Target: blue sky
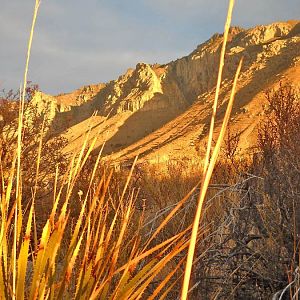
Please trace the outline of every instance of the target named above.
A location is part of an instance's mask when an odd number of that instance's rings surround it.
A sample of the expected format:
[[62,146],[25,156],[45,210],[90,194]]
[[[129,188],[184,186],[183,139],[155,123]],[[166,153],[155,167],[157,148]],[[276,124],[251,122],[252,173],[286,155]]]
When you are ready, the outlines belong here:
[[[199,44],[206,40],[215,32],[222,32],[227,11],[228,0],[42,0],[35,33],[29,75],[30,80],[39,84],[43,91],[53,94],[70,91],[86,84],[105,82],[116,78],[130,67],[134,67],[140,61],[151,63],[165,63],[190,53]],[[0,19],[0,89],[17,88],[20,84],[25,62],[25,56],[34,3],[34,0],[1,0]],[[246,28],[260,24],[265,24],[275,21],[294,19],[300,19],[300,0],[236,0],[233,21],[233,25],[238,25]]]

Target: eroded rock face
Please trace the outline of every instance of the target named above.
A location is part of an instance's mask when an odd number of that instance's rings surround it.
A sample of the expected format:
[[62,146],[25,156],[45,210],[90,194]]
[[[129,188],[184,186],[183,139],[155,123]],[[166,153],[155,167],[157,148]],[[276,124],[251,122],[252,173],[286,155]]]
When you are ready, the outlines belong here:
[[164,67],[159,65],[151,65],[143,63],[139,63],[134,70],[128,70],[126,74],[119,77],[119,79],[110,83],[105,91],[105,94],[99,95],[105,99],[103,104],[105,113],[111,112],[115,114],[127,111],[134,112],[141,110],[146,111],[159,109],[178,108],[185,105],[186,103],[184,96],[179,88],[177,80],[167,75],[168,66]]
[[259,26],[249,30],[246,30],[236,37],[233,42],[238,43],[241,47],[245,47],[262,44],[264,43],[271,42],[273,39],[278,38],[284,37],[289,34],[289,32],[293,29],[294,25],[287,23],[274,23],[269,25]]
[[75,106],[79,106],[87,102],[95,97],[102,89],[106,87],[106,84],[100,83],[99,84],[91,85],[84,86],[79,89],[74,91],[74,92],[67,94],[61,94],[56,96],[57,101],[62,107]]
[[[251,69],[253,71],[264,67],[267,62],[273,57],[278,56],[283,50],[290,51],[290,56],[297,57],[299,54],[299,47],[300,35],[288,36],[295,27],[295,23],[290,23],[275,23],[265,26],[259,26],[252,29],[246,30],[239,28],[232,28],[230,31],[225,64],[223,74],[223,79],[232,79],[240,59],[244,56],[244,63],[245,67],[243,71]],[[166,76],[175,77],[182,92],[189,103],[194,102],[197,96],[210,91],[216,84],[219,65],[220,53],[224,36],[216,33],[210,40],[198,46],[196,50],[189,55],[174,62],[169,65],[169,72]]]

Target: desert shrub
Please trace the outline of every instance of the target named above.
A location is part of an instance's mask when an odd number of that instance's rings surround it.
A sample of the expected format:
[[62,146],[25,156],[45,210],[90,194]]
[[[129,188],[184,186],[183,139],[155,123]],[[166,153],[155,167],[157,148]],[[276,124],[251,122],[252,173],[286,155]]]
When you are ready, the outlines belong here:
[[[27,298],[31,299],[36,298],[63,299],[67,298],[86,299],[136,299],[141,297],[167,295],[173,293],[172,286],[178,280],[185,257],[184,250],[188,247],[189,231],[185,229],[169,239],[165,239],[162,243],[152,242],[163,228],[156,228],[146,238],[143,228],[143,211],[136,210],[137,191],[126,183],[118,198],[116,193],[109,194],[110,181],[112,177],[112,172],[107,173],[102,167],[98,168],[98,159],[88,177],[89,182],[81,183],[87,187],[86,191],[81,193],[77,218],[72,218],[70,205],[78,195],[74,192],[90,151],[82,151],[70,164],[66,173],[58,177],[57,188],[54,192],[53,204],[48,213],[48,217],[42,229],[42,236],[37,242],[36,247],[30,247],[30,243],[34,230],[32,223],[34,214],[40,215],[38,211],[31,205],[28,217],[23,218],[22,208],[15,202],[11,208],[6,207],[8,196],[11,190],[4,185],[4,191],[1,195],[1,207],[0,230],[1,240],[0,249],[1,253],[0,262],[3,267],[0,270],[0,299],[10,299],[16,295],[17,299]],[[15,186],[15,181],[10,177],[8,186]],[[128,184],[131,178],[130,172],[125,180]],[[22,199],[22,189],[19,194]]]
[[[268,231],[270,238],[273,242],[273,249],[274,257],[273,264],[277,267],[275,272],[278,281],[277,288],[283,288],[293,281],[299,270],[300,215],[300,185],[299,187],[300,178],[300,98],[298,89],[289,85],[280,84],[279,89],[268,91],[266,95],[269,106],[266,112],[266,120],[259,130],[258,143],[261,154],[259,158],[262,170],[261,173],[264,178],[264,184],[263,188],[265,208],[262,211],[263,220]],[[287,292],[293,294],[295,286],[291,285]]]
[[[136,185],[139,189],[139,195],[137,201],[140,207],[144,207],[145,213],[145,223],[148,224],[145,234],[147,235],[162,223],[170,211],[196,186],[199,181],[199,177],[200,167],[187,162],[173,160],[168,162],[165,166],[159,166],[146,164],[139,167],[134,175],[137,180]],[[165,239],[173,236],[191,224],[194,210],[197,202],[196,197],[196,190],[188,199],[169,224],[165,226],[160,235],[155,239],[155,243],[161,242]]]

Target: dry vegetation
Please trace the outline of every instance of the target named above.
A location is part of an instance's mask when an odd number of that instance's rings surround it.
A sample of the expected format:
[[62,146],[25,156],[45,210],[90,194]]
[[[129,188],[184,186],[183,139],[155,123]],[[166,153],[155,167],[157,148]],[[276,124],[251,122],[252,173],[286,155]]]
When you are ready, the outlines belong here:
[[[26,83],[18,102],[6,98],[0,105],[1,122],[0,127],[0,189],[1,193],[0,242],[0,299],[176,299],[180,297],[184,300],[189,293],[189,299],[265,299],[273,297],[280,299],[297,299],[300,290],[299,265],[300,223],[299,219],[300,197],[299,183],[300,177],[300,118],[299,91],[290,86],[281,85],[277,90],[269,91],[266,95],[269,105],[265,112],[266,119],[259,129],[256,152],[246,157],[238,154],[239,135],[226,130],[228,124],[241,63],[238,68],[221,132],[214,146],[212,136],[226,43],[225,35],[212,122],[204,164],[195,165],[181,161],[170,161],[164,170],[153,165],[139,165],[136,158],[130,169],[116,170],[101,161],[101,153],[92,155],[97,138],[90,139],[88,132],[80,152],[71,157],[65,156],[62,151],[66,141],[60,137],[51,136],[47,120],[30,105],[30,92],[26,102]],[[228,33],[233,0],[231,4],[225,29]],[[37,0],[34,22],[39,4]],[[223,150],[218,158],[222,142]],[[201,181],[198,174],[203,174]]]
[[[31,194],[35,186],[36,190],[36,199],[44,198],[51,192],[51,184],[54,180],[57,166],[60,168],[61,172],[65,172],[68,164],[68,156],[62,152],[68,141],[62,137],[55,137],[49,133],[50,120],[45,119],[46,111],[42,114],[29,102],[38,88],[36,85],[29,84],[26,90],[26,101],[24,107],[24,115],[22,133],[22,144],[21,157],[23,169],[22,175],[23,187],[23,205],[27,204],[33,196]],[[0,145],[1,166],[3,170],[3,180],[6,185],[9,175],[8,170],[10,170],[13,160],[13,152],[12,150],[16,148],[18,136],[18,124],[19,102],[19,93],[15,93],[11,91],[7,93],[3,92],[2,97],[3,101],[0,107],[0,114],[2,117],[0,123],[1,136]],[[36,169],[36,163],[40,150],[42,159],[39,164],[39,170]],[[36,182],[37,171],[39,174],[38,182]]]
[[[73,157],[66,172],[54,172],[45,185],[38,184],[49,166],[61,164],[56,156],[48,156],[48,152],[41,151],[40,142],[34,138],[35,131],[24,130],[23,140],[32,141],[32,152],[27,152],[23,174],[36,170],[38,161],[39,180],[23,181],[17,201],[25,201],[16,213],[14,202],[17,194],[15,182],[16,173],[14,155],[4,155],[5,149],[13,149],[17,140],[7,139],[5,128],[15,128],[16,118],[2,126],[1,185],[1,246],[2,260],[1,283],[2,297],[8,299],[12,297],[14,279],[16,286],[16,292],[30,298],[41,297],[60,298],[64,297],[118,299],[136,299],[139,295],[147,298],[157,294],[161,296],[166,292],[166,297],[173,300],[180,295],[183,269],[191,226],[199,192],[199,174],[203,166],[181,161],[170,161],[164,169],[154,165],[133,165],[131,170],[127,169],[117,171],[102,163],[101,156],[91,156],[93,144],[84,147],[80,153]],[[253,154],[243,158],[238,152],[238,135],[228,132],[207,193],[195,255],[190,285],[190,299],[221,299],[227,298],[250,299],[264,299],[276,294],[296,298],[299,291],[299,216],[300,192],[298,187],[300,163],[299,135],[300,127],[299,92],[290,86],[281,86],[277,91],[269,91],[266,95],[269,105],[265,112],[266,118],[258,133],[257,149]],[[19,108],[10,101],[1,104],[2,111],[13,111]],[[60,142],[54,138],[50,145],[56,145],[52,151],[61,151]],[[39,126],[42,117],[32,119]],[[52,211],[45,220],[45,210]],[[44,194],[45,188],[51,196]],[[21,284],[26,278],[26,286]],[[13,216],[17,216],[16,224]]]

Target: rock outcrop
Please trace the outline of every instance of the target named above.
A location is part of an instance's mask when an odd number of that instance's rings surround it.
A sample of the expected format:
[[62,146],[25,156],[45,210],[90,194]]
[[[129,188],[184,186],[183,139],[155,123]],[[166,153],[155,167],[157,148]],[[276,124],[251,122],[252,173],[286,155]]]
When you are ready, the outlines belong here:
[[54,120],[55,117],[60,113],[71,111],[73,107],[78,107],[88,102],[96,96],[99,92],[106,85],[101,83],[96,85],[91,85],[85,86],[71,93],[65,94],[61,94],[56,96],[52,96],[39,91],[36,92],[31,102],[32,105],[36,107],[39,112],[47,112],[47,116],[49,120]]

